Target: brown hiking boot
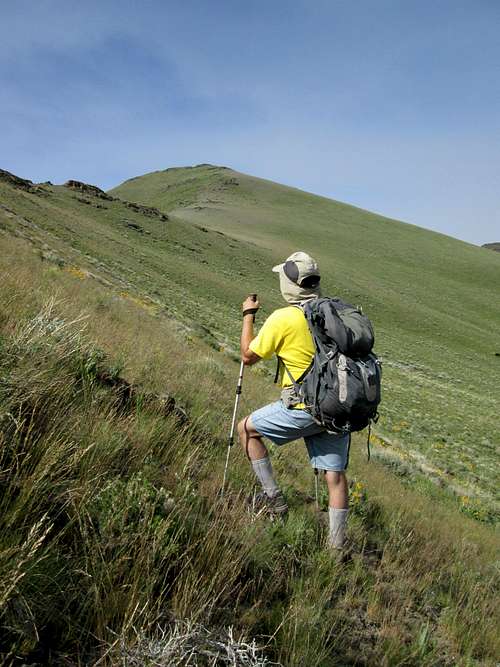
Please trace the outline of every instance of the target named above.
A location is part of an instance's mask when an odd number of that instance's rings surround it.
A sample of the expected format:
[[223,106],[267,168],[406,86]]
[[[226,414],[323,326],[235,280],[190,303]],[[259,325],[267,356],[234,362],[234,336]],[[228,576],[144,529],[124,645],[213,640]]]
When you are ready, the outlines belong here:
[[333,545],[329,537],[326,540],[326,548],[331,557],[332,561],[336,563],[346,563],[352,561],[352,547],[346,539],[341,547],[337,547]]
[[273,518],[285,519],[288,513],[288,505],[281,491],[279,491],[271,498],[263,491],[253,494],[248,500],[249,509],[256,514],[266,514]]

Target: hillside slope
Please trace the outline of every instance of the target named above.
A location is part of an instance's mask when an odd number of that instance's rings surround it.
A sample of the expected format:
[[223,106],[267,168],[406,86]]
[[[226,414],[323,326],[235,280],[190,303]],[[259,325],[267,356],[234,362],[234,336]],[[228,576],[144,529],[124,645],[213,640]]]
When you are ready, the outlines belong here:
[[155,209],[115,198],[92,186],[72,181],[63,186],[49,184],[29,185],[28,181],[0,171],[0,225],[13,234],[21,236],[37,247],[45,258],[68,269],[83,270],[85,274],[137,299],[146,297],[145,305],[191,326],[211,340],[216,347],[229,345],[227,312],[230,304],[239,303],[245,293],[239,282],[250,276],[255,268],[265,271],[271,259],[271,255],[221,233],[184,223]]
[[[220,167],[202,165],[192,168],[173,168],[134,178],[113,189],[111,193],[156,206],[192,224],[223,232],[245,242],[255,243],[277,262],[300,247],[318,258],[323,272],[324,291],[361,304],[376,324],[377,350],[384,360],[384,398],[377,433],[395,458],[408,460],[438,480],[454,488],[468,503],[470,494],[484,495],[491,502],[497,491],[495,452],[499,442],[498,405],[500,382],[498,349],[500,274],[500,260],[496,254],[443,235],[376,215],[360,209]],[[262,279],[260,267],[255,267],[246,285],[246,291],[256,291]],[[275,300],[276,284],[268,273],[262,298]]]
[[[381,446],[369,464],[355,436],[349,470],[351,486],[350,553],[346,563],[333,562],[324,546],[326,513],[314,511],[313,482],[303,445],[272,449],[273,465],[291,508],[288,522],[278,525],[247,511],[245,502],[254,479],[242,449],[233,447],[226,496],[219,496],[238,366],[230,347],[236,344],[240,323],[238,303],[247,290],[247,279],[265,296],[267,312],[280,302],[277,290],[267,293],[270,254],[257,246],[188,224],[169,214],[111,198],[97,188],[71,181],[66,186],[36,185],[0,171],[0,607],[0,662],[7,665],[36,664],[86,665],[179,664],[174,656],[188,651],[192,664],[204,664],[207,650],[222,657],[227,642],[239,653],[235,665],[268,664],[266,658],[285,667],[328,667],[338,665],[492,666],[498,662],[498,536],[493,529],[468,517],[491,519],[486,507],[471,500],[459,504],[435,484],[412,488],[380,463]],[[246,371],[240,414],[272,399],[276,391],[258,365]],[[253,662],[242,644],[245,638],[255,639],[265,652],[252,650]],[[326,489],[321,489],[320,506],[326,510]],[[172,396],[188,413],[174,408]],[[181,634],[186,643],[174,649]]]
[[[277,525],[246,512],[244,500],[252,486],[251,470],[241,449],[233,449],[226,499],[219,496],[237,363],[194,338],[190,340],[170,321],[91,278],[40,259],[22,238],[12,238],[0,232],[0,313],[0,663],[7,665],[144,665],[181,665],[188,649],[192,664],[204,664],[207,647],[221,657],[227,644],[240,655],[231,665],[264,667],[266,655],[278,667],[391,666],[402,665],[494,667],[498,653],[498,577],[494,565],[499,543],[493,531],[440,502],[407,488],[375,462],[365,464],[362,451],[353,446],[349,477],[352,483],[350,528],[351,560],[343,565],[332,561],[324,546],[323,514],[315,514],[305,450],[298,442],[285,452],[273,450],[273,464],[290,504],[289,522]],[[242,411],[272,397],[268,379],[250,373],[245,379]],[[187,399],[190,423],[180,426],[167,402],[151,401],[151,388]],[[251,651],[254,661],[235,640],[254,637],[266,653]],[[130,394],[117,373],[143,382]],[[181,632],[187,646],[177,645]]]

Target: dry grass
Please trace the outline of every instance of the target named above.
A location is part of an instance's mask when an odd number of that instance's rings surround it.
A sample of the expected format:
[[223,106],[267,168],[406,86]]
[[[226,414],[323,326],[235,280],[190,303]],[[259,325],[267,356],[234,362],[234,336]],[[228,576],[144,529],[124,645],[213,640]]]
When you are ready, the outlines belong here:
[[115,661],[124,667],[141,667],[145,664],[155,667],[172,667],[176,665],[184,667],[195,667],[202,665],[237,667],[280,667],[278,663],[269,661],[256,646],[255,641],[249,642],[243,637],[236,639],[232,627],[222,632],[216,633],[192,622],[175,621],[166,629],[158,628],[154,636],[147,636],[139,634],[134,639],[133,643],[124,641],[122,637],[110,647],[109,653]]

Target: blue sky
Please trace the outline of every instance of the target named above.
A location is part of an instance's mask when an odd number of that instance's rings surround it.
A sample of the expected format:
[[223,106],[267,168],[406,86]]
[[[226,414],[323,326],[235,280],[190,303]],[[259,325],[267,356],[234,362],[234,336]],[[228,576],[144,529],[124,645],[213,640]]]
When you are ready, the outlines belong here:
[[171,166],[209,162],[285,183],[476,243],[500,240],[500,4],[497,0],[264,0],[102,1],[19,0],[2,7],[0,27],[0,167],[36,181],[74,178],[109,188],[130,177]]

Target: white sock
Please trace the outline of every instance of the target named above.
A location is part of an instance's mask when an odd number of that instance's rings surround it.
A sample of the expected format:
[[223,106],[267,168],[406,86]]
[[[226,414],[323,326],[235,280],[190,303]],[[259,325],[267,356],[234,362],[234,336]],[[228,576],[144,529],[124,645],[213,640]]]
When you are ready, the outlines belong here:
[[254,472],[260,483],[265,493],[271,498],[275,496],[279,490],[279,488],[274,478],[272,466],[269,457],[251,461]]
[[331,547],[341,549],[344,545],[347,521],[349,509],[336,509],[329,506],[329,523],[330,527],[329,534],[329,543]]

